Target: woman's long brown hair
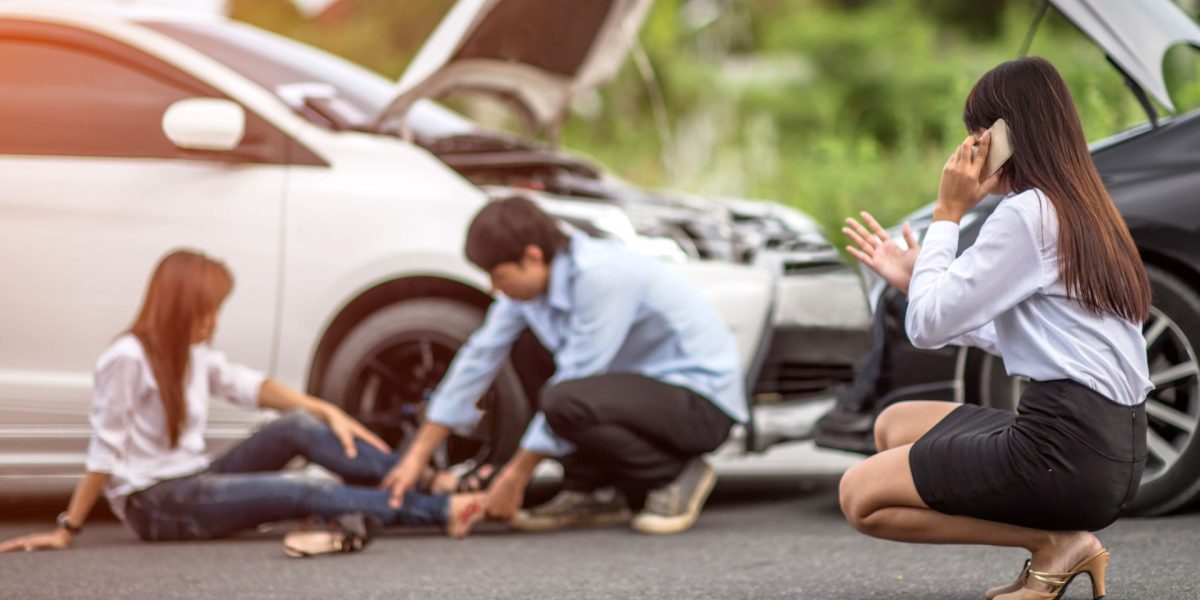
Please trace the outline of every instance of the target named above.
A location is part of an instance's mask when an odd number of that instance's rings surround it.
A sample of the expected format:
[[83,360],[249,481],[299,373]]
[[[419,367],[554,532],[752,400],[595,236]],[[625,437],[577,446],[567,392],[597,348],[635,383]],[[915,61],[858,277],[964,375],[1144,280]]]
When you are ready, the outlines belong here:
[[972,88],[964,107],[964,122],[970,132],[979,132],[992,126],[996,120],[1003,117],[1009,127],[1013,158],[1001,168],[1001,177],[1017,192],[1037,188],[1046,194],[1056,211],[1059,224],[1058,248],[1060,275],[1069,296],[1095,314],[1111,314],[1139,324],[1147,320],[1152,294],[1143,264],[1126,225],[1102,182],[1087,148],[1079,116],[1065,82],[1050,62],[1038,57],[1025,57],[1003,63],[985,74]]
[[175,250],[162,259],[151,277],[139,314],[129,332],[137,337],[143,348],[158,385],[172,447],[176,447],[187,414],[184,390],[192,339],[202,320],[215,314],[233,287],[232,275],[223,264],[198,253],[185,250]]

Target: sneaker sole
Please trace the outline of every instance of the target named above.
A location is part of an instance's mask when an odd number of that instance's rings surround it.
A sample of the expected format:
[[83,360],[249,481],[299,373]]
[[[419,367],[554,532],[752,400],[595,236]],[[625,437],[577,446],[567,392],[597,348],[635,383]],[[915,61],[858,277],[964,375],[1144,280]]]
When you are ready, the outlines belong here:
[[678,533],[688,530],[695,524],[703,506],[715,485],[717,477],[714,469],[709,466],[697,489],[697,493],[693,495],[684,514],[677,517],[663,517],[656,515],[640,515],[632,521],[632,528],[641,533],[653,535],[666,535]]
[[571,517],[523,517],[519,516],[510,524],[514,529],[526,532],[541,532],[573,529],[611,527],[630,523],[633,515],[628,509],[623,511],[589,516],[585,518]]

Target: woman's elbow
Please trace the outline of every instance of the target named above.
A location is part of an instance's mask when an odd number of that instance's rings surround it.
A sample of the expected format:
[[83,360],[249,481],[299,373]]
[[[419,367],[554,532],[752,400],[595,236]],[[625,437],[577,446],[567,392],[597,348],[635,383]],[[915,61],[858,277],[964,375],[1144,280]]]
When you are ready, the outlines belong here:
[[906,322],[905,328],[908,337],[913,346],[919,349],[930,350],[942,348],[950,341],[942,336],[934,335],[928,327],[921,326],[918,321],[910,318]]

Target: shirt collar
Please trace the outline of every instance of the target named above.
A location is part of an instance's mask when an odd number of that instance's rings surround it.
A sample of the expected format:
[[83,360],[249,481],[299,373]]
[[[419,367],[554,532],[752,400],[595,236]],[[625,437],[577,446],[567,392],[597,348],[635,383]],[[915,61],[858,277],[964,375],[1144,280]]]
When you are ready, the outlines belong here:
[[588,240],[586,234],[575,232],[569,238],[568,246],[557,254],[551,262],[550,280],[548,286],[547,299],[551,307],[568,313],[573,308],[573,300],[571,295],[570,284],[574,277],[576,269],[574,256]]

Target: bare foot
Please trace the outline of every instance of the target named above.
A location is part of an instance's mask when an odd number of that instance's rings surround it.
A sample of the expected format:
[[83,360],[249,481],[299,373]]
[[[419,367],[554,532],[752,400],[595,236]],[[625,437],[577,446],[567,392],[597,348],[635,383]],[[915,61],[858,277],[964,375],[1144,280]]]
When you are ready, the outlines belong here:
[[485,517],[485,494],[479,493],[468,493],[466,494],[455,494],[450,497],[449,512],[446,528],[449,535],[456,539],[464,539],[475,525]]
[[[1090,532],[1076,531],[1076,532],[1051,533],[1050,542],[1043,547],[1033,552],[1030,569],[1047,573],[1067,573],[1083,561],[1099,553],[1104,548],[1097,537]],[[1026,584],[1026,588],[1043,591],[1050,591],[1052,587],[1030,577]]]

